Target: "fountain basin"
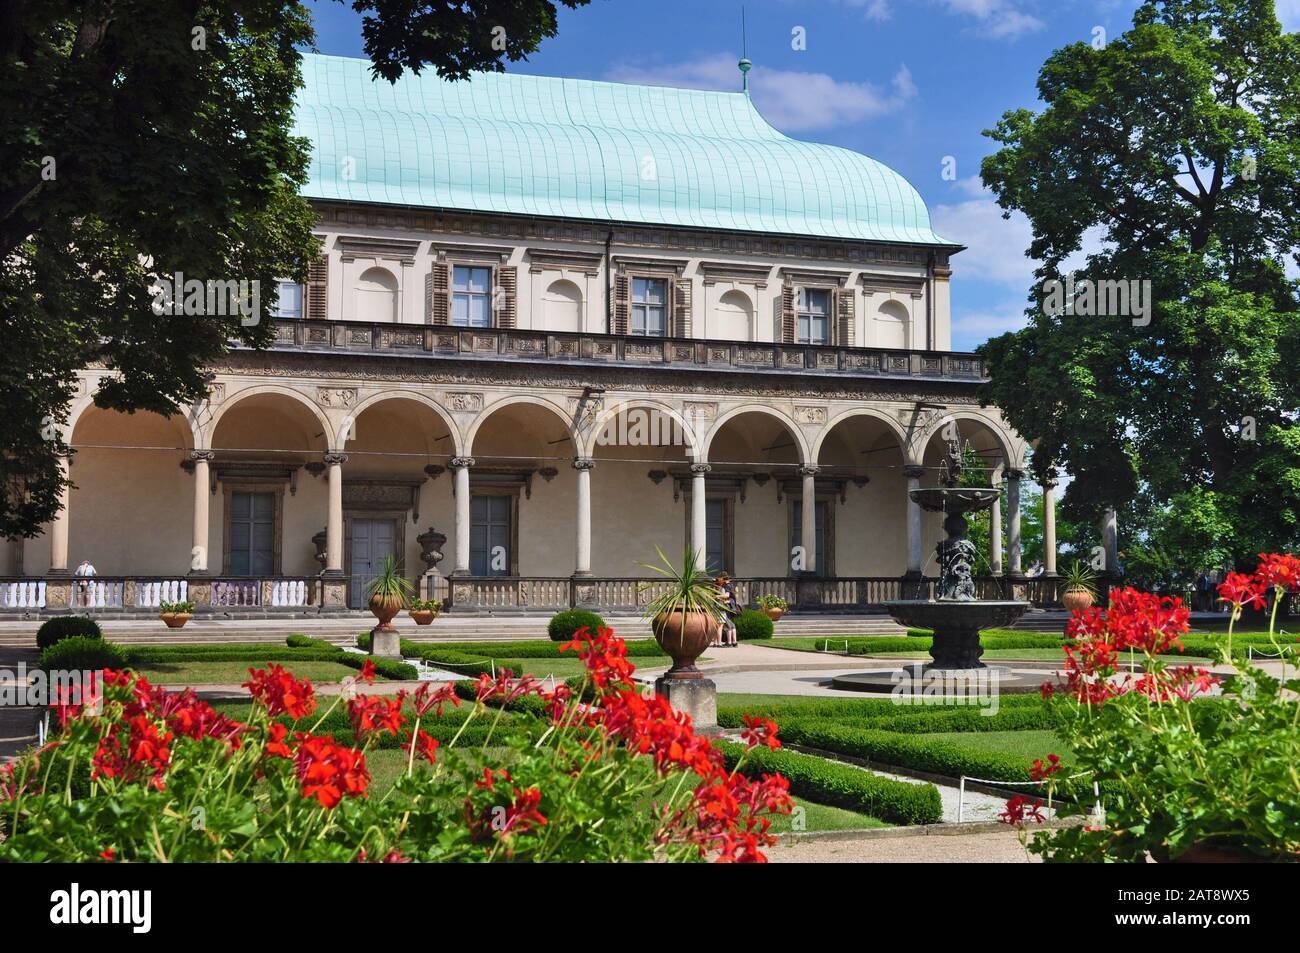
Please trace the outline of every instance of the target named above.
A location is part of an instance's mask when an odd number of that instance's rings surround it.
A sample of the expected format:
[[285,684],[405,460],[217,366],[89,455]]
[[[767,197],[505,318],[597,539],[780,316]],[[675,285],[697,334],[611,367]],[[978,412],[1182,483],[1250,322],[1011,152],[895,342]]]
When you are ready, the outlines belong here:
[[1001,489],[987,487],[937,487],[933,488],[921,488],[909,491],[909,498],[924,510],[932,512],[942,512],[952,514],[962,514],[981,511],[990,508],[1000,496]]
[[1029,602],[1017,601],[930,600],[893,600],[883,604],[894,620],[909,628],[932,629],[934,636],[930,652],[933,660],[925,669],[976,669],[985,667],[980,660],[983,650],[979,638],[980,630],[1007,626],[1019,619],[1030,606]]

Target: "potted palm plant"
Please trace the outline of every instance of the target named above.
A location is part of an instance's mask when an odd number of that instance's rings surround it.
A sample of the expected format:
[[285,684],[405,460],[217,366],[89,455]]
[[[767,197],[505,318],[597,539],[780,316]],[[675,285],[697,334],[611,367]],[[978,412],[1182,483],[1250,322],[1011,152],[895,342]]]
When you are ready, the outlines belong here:
[[1097,576],[1085,563],[1076,560],[1063,576],[1061,601],[1065,609],[1072,612],[1083,610],[1093,605],[1097,595],[1096,582]]
[[773,623],[778,622],[788,608],[788,602],[778,595],[769,593],[761,596],[755,601],[757,605]]
[[161,601],[159,606],[160,612],[160,619],[171,629],[181,628],[192,619],[195,606],[194,601],[179,601],[175,602]]
[[413,583],[402,575],[399,562],[390,555],[385,557],[381,572],[367,583],[366,589],[369,596],[369,607],[379,622],[371,633],[372,637],[371,652],[375,655],[390,657],[400,657],[399,641],[396,628],[391,621],[406,604],[414,589]]
[[718,638],[722,608],[714,581],[688,545],[684,552],[680,566],[672,564],[657,546],[660,564],[641,564],[664,577],[664,582],[644,583],[640,590],[652,590],[656,593],[645,606],[644,617],[650,621],[653,634],[660,647],[673,658],[673,667],[663,676],[668,679],[690,679],[703,677],[694,663],[707,647]]

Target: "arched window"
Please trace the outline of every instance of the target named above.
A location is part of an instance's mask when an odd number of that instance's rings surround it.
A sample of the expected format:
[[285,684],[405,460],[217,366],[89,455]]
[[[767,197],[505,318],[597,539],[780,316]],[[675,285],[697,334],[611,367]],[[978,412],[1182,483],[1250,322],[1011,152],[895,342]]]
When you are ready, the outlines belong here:
[[722,340],[753,341],[753,308],[749,295],[737,290],[732,290],[722,294],[714,313],[714,320],[708,337]]
[[905,349],[909,347],[910,316],[906,307],[896,300],[888,300],[881,304],[875,316],[875,345],[882,348]]
[[551,283],[543,295],[542,308],[542,323],[545,330],[577,332],[583,330],[583,301],[581,289],[572,281],[560,279]]
[[398,321],[398,283],[396,277],[387,269],[380,267],[372,267],[362,273],[356,284],[356,316],[358,320],[374,322],[392,323]]

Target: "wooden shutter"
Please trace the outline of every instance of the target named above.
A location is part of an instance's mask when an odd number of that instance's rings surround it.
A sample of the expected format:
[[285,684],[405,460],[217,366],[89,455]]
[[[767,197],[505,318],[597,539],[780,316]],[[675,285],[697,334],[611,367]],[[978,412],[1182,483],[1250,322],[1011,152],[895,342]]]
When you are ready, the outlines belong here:
[[837,302],[838,333],[834,343],[840,346],[851,347],[855,345],[855,300],[856,296],[852,287],[836,290]]
[[[495,281],[493,291],[494,327],[506,329],[516,328],[517,322],[517,267],[513,266],[495,268]],[[495,289],[500,288],[500,295]]]
[[303,292],[305,298],[303,312],[304,316],[312,320],[328,320],[328,259],[324,256],[319,256],[308,264],[308,280]]
[[781,336],[781,340],[786,343],[794,343],[796,339],[795,308],[795,287],[787,280],[782,287]]
[[445,262],[435,261],[426,280],[427,308],[430,322],[435,325],[448,325],[450,321],[450,300],[451,266]]
[[630,306],[630,281],[628,275],[624,273],[617,273],[614,277],[614,303],[613,316],[614,322],[613,333],[623,335],[629,334]]
[[692,302],[692,280],[688,278],[679,278],[673,281],[673,319],[670,331],[670,336],[682,338],[692,338],[691,306]]

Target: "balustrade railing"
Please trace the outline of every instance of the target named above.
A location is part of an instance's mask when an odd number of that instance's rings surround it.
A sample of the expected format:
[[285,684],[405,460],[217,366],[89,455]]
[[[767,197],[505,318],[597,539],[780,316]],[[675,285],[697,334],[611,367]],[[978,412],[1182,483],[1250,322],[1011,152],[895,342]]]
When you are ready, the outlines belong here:
[[292,609],[324,605],[325,589],[320,577],[139,577],[97,576],[93,577],[53,576],[45,578],[0,577],[0,609],[19,612],[69,610],[79,612],[114,611],[155,611],[165,602],[194,602],[198,611],[244,608]]

